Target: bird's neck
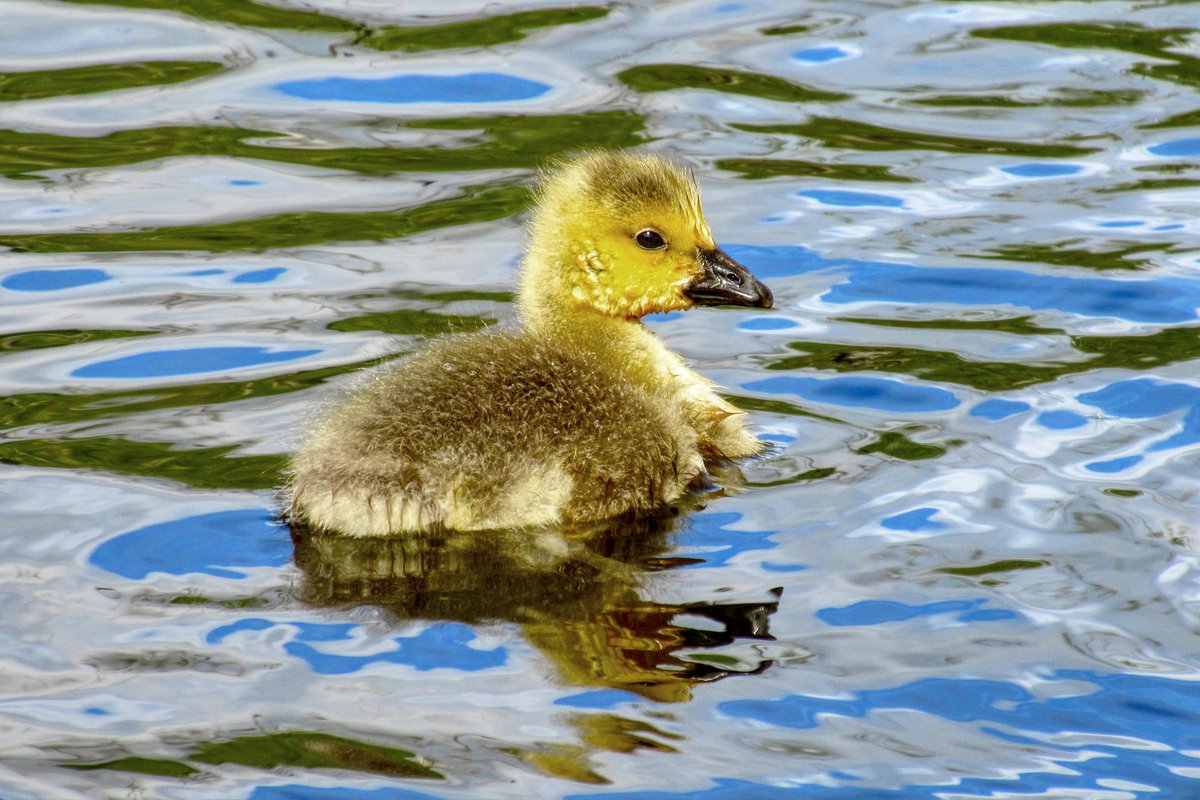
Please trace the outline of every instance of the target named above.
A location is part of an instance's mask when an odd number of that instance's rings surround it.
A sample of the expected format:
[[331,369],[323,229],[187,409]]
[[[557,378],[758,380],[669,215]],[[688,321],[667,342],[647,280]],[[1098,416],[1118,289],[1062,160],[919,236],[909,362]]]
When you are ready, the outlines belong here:
[[546,336],[556,341],[595,351],[615,350],[634,352],[644,349],[647,341],[658,340],[638,319],[613,316],[601,313],[578,302],[567,291],[562,296],[552,299],[541,296],[532,303],[522,296],[520,303],[522,326],[527,332]]
[[518,304],[523,328],[529,333],[546,337],[558,343],[603,355],[606,362],[622,369],[640,383],[655,384],[669,381],[683,366],[679,357],[670,352],[661,341],[637,319],[609,315],[589,307],[575,298],[570,287],[557,277],[563,273],[531,255],[524,266]]

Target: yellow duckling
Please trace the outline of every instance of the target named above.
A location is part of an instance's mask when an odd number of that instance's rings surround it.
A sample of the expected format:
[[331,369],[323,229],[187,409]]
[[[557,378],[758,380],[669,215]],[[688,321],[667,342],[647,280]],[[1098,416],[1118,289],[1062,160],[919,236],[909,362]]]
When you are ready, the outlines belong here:
[[743,426],[743,413],[717,395],[711,382],[690,369],[639,321],[646,314],[721,303],[770,308],[772,293],[716,245],[701,211],[698,190],[690,174],[654,155],[591,153],[560,166],[544,179],[538,197],[519,289],[520,329],[448,336],[381,373],[317,426],[291,462],[290,513],[293,522],[353,536],[378,536],[433,529],[484,530],[572,524],[661,509],[707,478],[705,461],[742,458],[759,453],[765,446]]

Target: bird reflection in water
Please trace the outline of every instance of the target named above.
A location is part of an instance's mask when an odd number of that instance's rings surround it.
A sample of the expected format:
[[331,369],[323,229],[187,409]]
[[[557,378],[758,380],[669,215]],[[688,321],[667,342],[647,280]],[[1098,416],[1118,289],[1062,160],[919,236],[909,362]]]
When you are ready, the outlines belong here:
[[294,525],[295,562],[305,574],[300,598],[316,606],[376,605],[399,621],[414,619],[459,621],[465,623],[511,622],[520,626],[525,637],[554,663],[563,681],[573,685],[625,690],[657,702],[689,701],[693,685],[734,675],[757,674],[771,665],[765,657],[749,663],[712,651],[742,639],[771,641],[767,622],[778,606],[780,588],[767,592],[770,601],[742,603],[660,603],[648,597],[671,570],[696,560],[666,555],[677,517],[665,516],[617,521],[573,531],[418,532],[390,538],[353,538],[310,531]]

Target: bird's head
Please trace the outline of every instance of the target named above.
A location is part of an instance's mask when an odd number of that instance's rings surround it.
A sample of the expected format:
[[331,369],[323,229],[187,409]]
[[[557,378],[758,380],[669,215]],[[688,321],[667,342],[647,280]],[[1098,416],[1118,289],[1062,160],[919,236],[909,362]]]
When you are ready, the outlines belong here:
[[567,302],[608,316],[632,319],[651,313],[689,308],[698,305],[737,305],[767,308],[772,305],[772,292],[717,245],[702,214],[698,190],[690,173],[655,155],[597,151],[559,165],[544,175],[538,196],[521,297],[527,311],[555,302]]

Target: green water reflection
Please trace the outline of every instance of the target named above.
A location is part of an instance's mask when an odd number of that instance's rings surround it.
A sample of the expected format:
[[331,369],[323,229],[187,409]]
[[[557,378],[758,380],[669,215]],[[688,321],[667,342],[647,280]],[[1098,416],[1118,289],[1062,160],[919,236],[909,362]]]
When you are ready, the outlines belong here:
[[583,22],[601,18],[608,14],[608,8],[593,6],[577,6],[531,10],[434,25],[403,27],[391,26],[374,31],[358,40],[357,44],[380,50],[397,50],[416,51],[438,49],[491,46],[523,39],[530,30]]
[[129,757],[93,764],[66,763],[62,766],[79,770],[95,770],[104,769],[141,774],[183,778],[195,776],[203,770],[186,762],[207,765],[233,764],[260,770],[276,770],[282,767],[290,768],[346,770],[402,778],[441,779],[442,775],[419,760],[412,752],[318,732],[297,731],[240,737],[231,740],[205,743],[179,760],[154,759],[139,757]]
[[833,318],[837,321],[890,327],[905,328],[959,330],[980,330],[1001,332],[1022,335],[1055,334],[1063,333],[1060,329],[1038,325],[1032,321],[1032,316],[1007,317],[983,320],[943,319],[910,320],[902,319],[859,317],[848,316]]
[[905,433],[914,434],[924,431],[924,426],[906,426],[900,431],[888,431],[880,432],[875,440],[853,451],[859,455],[880,454],[907,461],[917,461],[938,458],[946,454],[949,448],[963,444],[962,440],[952,439],[945,442],[945,446],[915,440]]
[[160,61],[97,65],[53,70],[0,73],[0,102],[35,99],[64,95],[77,95],[154,85],[177,83],[202,77],[222,71],[226,65],[212,62]]
[[941,94],[929,97],[918,97],[907,101],[917,105],[952,108],[994,107],[1001,108],[1073,107],[1084,108],[1112,106],[1126,106],[1138,103],[1145,97],[1145,93],[1134,90],[1097,90],[1062,88],[1054,94],[1023,99],[1020,94],[1023,87],[1013,86],[1014,94]]
[[253,251],[318,244],[334,241],[362,241],[398,238],[433,229],[501,219],[523,210],[529,203],[529,191],[522,186],[492,185],[466,188],[465,196],[392,211],[331,213],[321,212],[303,212],[208,225],[165,226],[142,231],[0,235],[0,244],[18,252],[60,253],[75,252],[157,251],[181,251],[198,250],[210,252]]
[[[1200,358],[1200,327],[1172,327],[1142,336],[1067,336],[1072,347],[1087,358],[1065,362],[997,361],[991,362],[971,360],[956,353],[931,349],[882,345],[855,345],[821,342],[792,342],[787,346],[801,354],[774,360],[765,367],[772,370],[816,369],[843,372],[878,371],[912,375],[923,380],[963,385],[984,391],[1005,391],[1053,381],[1065,376],[1093,370],[1113,368],[1142,371]],[[1008,322],[962,322],[955,320],[906,321],[854,319],[875,325],[948,330],[970,330],[1008,324],[1008,332],[1019,332]],[[1035,328],[1026,332],[1044,333],[1055,329]]]
[[645,93],[678,89],[703,89],[751,96],[783,102],[830,102],[848,99],[849,95],[810,88],[776,76],[740,70],[667,63],[642,65],[627,69],[617,74],[617,79],[634,90]]
[[75,330],[56,330],[19,332],[0,335],[0,351],[20,351],[67,346],[111,339],[153,335],[158,331],[138,330]]
[[64,0],[68,2],[85,5],[98,5],[164,11],[182,14],[230,25],[255,27],[282,28],[297,30],[350,31],[360,28],[359,24],[342,18],[314,12],[291,9],[265,4],[254,3],[249,0]]
[[1151,178],[1109,186],[1099,190],[1105,194],[1118,193],[1137,193],[1195,187],[1200,184],[1200,174],[1195,164],[1179,164],[1149,165],[1134,168],[1134,172],[1145,173],[1153,173],[1169,175],[1181,175],[1190,173],[1196,177],[1173,177]]
[[230,741],[207,743],[190,757],[197,762],[209,764],[232,763],[269,771],[281,767],[297,767],[311,769],[341,769],[408,778],[443,778],[441,774],[415,760],[415,754],[409,751],[365,743],[323,733],[307,732],[289,732],[236,738]]
[[1079,246],[1081,239],[1070,239],[1046,244],[1023,243],[1019,245],[1004,245],[986,249],[987,254],[973,253],[960,253],[963,257],[1018,261],[1028,263],[1085,268],[1099,271],[1116,270],[1142,270],[1152,268],[1155,263],[1153,259],[1138,257],[1144,253],[1161,253],[1165,255],[1179,252],[1183,249],[1171,243],[1119,242],[1107,241],[1104,249],[1091,249]]
[[998,27],[972,30],[972,35],[977,37],[1044,44],[1067,48],[1109,49],[1137,54],[1168,63],[1136,64],[1133,69],[1134,73],[1187,85],[1200,85],[1200,58],[1175,51],[1188,48],[1196,31],[1192,28],[1150,28],[1134,23],[1057,22],[1053,23]]
[[[903,460],[913,461],[939,457],[945,454],[949,448],[962,443],[958,440],[947,440],[943,445],[915,441],[910,435],[927,436],[933,431],[924,425],[907,425],[897,430],[875,430],[852,424],[840,419],[810,411],[787,401],[729,394],[722,394],[725,398],[744,410],[813,418],[836,425],[859,429],[871,437],[871,441],[852,452],[859,454],[880,454]],[[784,479],[781,483],[794,483],[811,480],[819,480],[836,474],[836,468],[815,468]]]
[[270,489],[280,485],[287,457],[280,455],[232,456],[238,447],[233,445],[182,449],[169,443],[136,441],[117,437],[88,437],[68,439],[25,439],[0,443],[0,463],[33,467],[45,467],[81,470],[101,470],[114,473],[167,479],[206,489]]
[[739,173],[741,177],[752,180],[784,176],[813,177],[835,180],[913,183],[915,179],[894,174],[888,166],[856,164],[833,161],[827,162],[816,162],[792,159],[740,159],[722,159],[715,162],[715,166],[721,169]]
[[760,33],[765,36],[783,36],[801,33],[806,33],[812,30],[813,26],[801,24],[789,24],[774,26],[762,29]]
[[934,570],[940,573],[973,577],[1001,573],[1037,569],[1049,566],[1051,562],[1044,560],[1006,559],[987,563],[964,566],[941,567]]
[[273,161],[370,174],[412,171],[464,171],[537,167],[552,156],[590,147],[629,147],[643,143],[644,120],[640,115],[620,110],[564,115],[535,115],[447,118],[389,122],[382,133],[399,129],[464,132],[468,138],[456,138],[454,147],[354,147],[308,148],[272,145],[272,139],[282,144],[289,140],[281,132],[209,126],[153,128],[113,132],[102,136],[88,137],[0,130],[0,174],[20,179],[46,170],[107,167],[188,155],[222,156]]
[[154,759],[139,757],[128,757],[104,762],[91,764],[81,764],[67,763],[60,765],[67,768],[85,771],[98,770],[111,770],[146,775],[181,778],[189,777],[199,772],[199,770],[181,762],[164,759]]
[[850,120],[826,117],[815,117],[803,123],[793,124],[733,124],[734,128],[747,132],[790,135],[811,139],[827,147],[864,151],[927,150],[954,153],[1009,155],[1036,158],[1072,157],[1096,152],[1095,149],[1066,144],[1036,143],[961,137],[909,131]]
[[1144,129],[1151,129],[1181,127],[1189,127],[1200,125],[1200,109],[1196,110],[1180,113],[1159,121],[1141,126]]
[[114,6],[179,13],[228,25],[285,29],[300,31],[355,32],[354,44],[379,50],[397,50],[414,51],[489,46],[522,40],[530,30],[585,22],[607,16],[608,9],[601,6],[581,6],[539,9],[492,15],[439,24],[411,26],[385,26],[371,27],[367,23],[329,14],[288,8],[245,0],[65,0],[77,4]]

